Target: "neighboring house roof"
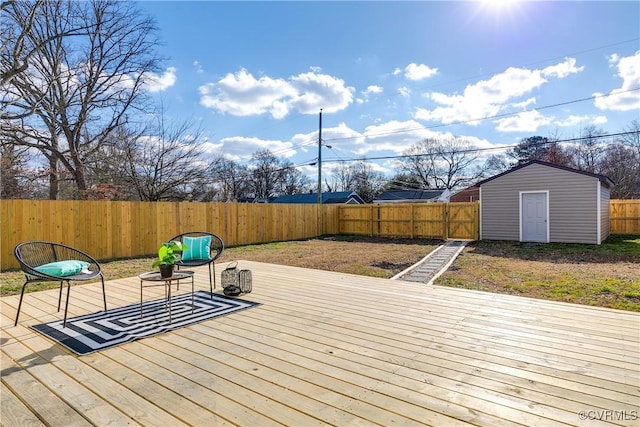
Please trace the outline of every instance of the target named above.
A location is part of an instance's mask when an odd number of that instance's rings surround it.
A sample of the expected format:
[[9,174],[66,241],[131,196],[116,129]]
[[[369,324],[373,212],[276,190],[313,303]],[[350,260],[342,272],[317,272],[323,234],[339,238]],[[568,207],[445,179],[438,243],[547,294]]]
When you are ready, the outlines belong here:
[[390,203],[395,202],[399,203],[404,202],[416,202],[439,201],[447,201],[450,194],[450,190],[387,190],[376,197],[373,202],[376,203]]
[[516,166],[504,172],[491,177],[487,179],[481,181],[475,184],[476,187],[479,187],[485,183],[500,177],[531,165],[536,164],[550,167],[571,172],[593,177],[599,179],[601,183],[608,187],[614,186],[615,184],[611,179],[603,175],[593,173],[572,168],[551,163],[541,161],[537,160],[533,160],[528,162],[521,165]]
[[268,203],[272,202],[275,198],[276,197],[262,198],[247,197],[243,197],[239,199],[238,198],[238,203]]
[[[365,204],[364,200],[355,192],[344,191],[346,192],[322,192],[322,204]],[[317,203],[317,193],[304,193],[306,194],[283,195],[276,198],[269,203],[310,204]]]

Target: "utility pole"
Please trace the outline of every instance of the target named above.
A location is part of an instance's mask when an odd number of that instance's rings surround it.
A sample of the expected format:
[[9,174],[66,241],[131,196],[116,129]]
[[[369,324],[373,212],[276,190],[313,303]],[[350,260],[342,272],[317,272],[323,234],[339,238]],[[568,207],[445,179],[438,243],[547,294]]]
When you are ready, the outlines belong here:
[[318,173],[317,196],[317,204],[322,204],[322,171],[321,173],[322,167],[322,159],[321,155],[322,149],[322,109],[320,109],[319,118],[319,126],[318,149]]

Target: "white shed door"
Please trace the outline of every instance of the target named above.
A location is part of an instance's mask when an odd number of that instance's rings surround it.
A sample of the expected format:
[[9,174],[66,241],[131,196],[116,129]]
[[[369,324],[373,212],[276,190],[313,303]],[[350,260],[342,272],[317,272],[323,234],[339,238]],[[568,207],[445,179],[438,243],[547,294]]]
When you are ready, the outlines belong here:
[[521,203],[521,229],[522,231],[521,240],[527,242],[547,242],[548,231],[548,208],[548,193],[523,193]]

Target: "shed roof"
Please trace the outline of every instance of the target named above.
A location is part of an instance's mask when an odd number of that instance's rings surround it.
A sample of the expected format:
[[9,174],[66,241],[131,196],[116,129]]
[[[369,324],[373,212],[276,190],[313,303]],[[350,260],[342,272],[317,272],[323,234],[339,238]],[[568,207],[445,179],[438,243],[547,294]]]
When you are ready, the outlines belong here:
[[495,179],[511,173],[518,170],[529,166],[533,164],[541,165],[584,175],[596,178],[607,187],[611,187],[615,185],[613,181],[605,175],[597,174],[568,167],[542,161],[538,160],[533,160],[528,162],[514,167],[506,171],[481,181],[475,184],[476,187],[479,187],[484,184]]

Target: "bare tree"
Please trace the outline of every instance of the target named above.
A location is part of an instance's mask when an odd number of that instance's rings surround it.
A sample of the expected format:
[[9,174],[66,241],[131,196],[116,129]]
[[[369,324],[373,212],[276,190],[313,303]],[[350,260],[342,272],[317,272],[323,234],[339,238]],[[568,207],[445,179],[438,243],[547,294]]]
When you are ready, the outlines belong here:
[[[627,134],[620,136],[620,143],[625,145],[631,148],[635,152],[636,158],[640,160],[640,122],[639,120],[634,120],[622,130]],[[639,162],[639,168],[640,166],[640,161]]]
[[578,169],[590,172],[597,172],[599,168],[599,164],[606,150],[606,146],[602,137],[606,133],[601,129],[599,129],[592,125],[586,127],[582,130],[579,143],[571,150],[574,166]]
[[333,191],[352,191],[357,193],[365,202],[369,203],[373,201],[375,197],[383,191],[387,182],[385,175],[381,172],[375,171],[372,165],[364,161],[359,161],[352,164],[339,166],[333,169],[332,174],[334,180]]
[[38,0],[33,2],[9,0],[0,2],[0,56],[2,60],[0,64],[0,87],[4,86],[15,76],[26,71],[33,56],[44,47],[44,43],[33,45],[28,35],[31,31],[37,16],[41,14],[44,0]]
[[[61,170],[72,177],[78,192],[77,197],[84,197],[91,183],[87,173],[87,162],[100,151],[112,132],[128,123],[132,112],[144,105],[145,95],[143,86],[150,72],[157,71],[159,58],[155,54],[155,28],[152,20],[143,16],[133,3],[110,0],[92,0],[86,3],[67,0],[50,0],[42,3],[24,35],[25,45],[34,47],[27,56],[28,70],[12,74],[6,85],[6,111],[11,117],[21,117],[21,112],[34,112],[16,120],[2,123],[2,138],[18,145],[36,148],[48,159],[50,171],[51,198],[57,198],[57,181]],[[79,33],[71,31],[78,28],[85,29]]]
[[484,171],[483,178],[499,174],[508,170],[511,166],[507,156],[503,154],[491,154],[485,161],[483,168]]
[[484,174],[484,169],[478,162],[479,158],[474,146],[466,140],[457,138],[458,139],[446,139],[440,146],[433,161],[434,167],[434,179],[437,188],[446,189],[452,189],[467,186],[474,182]]
[[599,166],[599,172],[613,180],[616,184],[611,191],[611,198],[616,199],[627,199],[640,198],[640,157],[636,157],[636,152],[630,147],[620,144],[614,144],[607,147],[606,151],[601,160]]
[[405,156],[400,163],[400,169],[405,172],[422,180],[423,188],[429,188],[452,189],[471,184],[484,174],[484,169],[481,163],[476,149],[469,141],[458,138],[450,138],[444,140],[426,139],[415,145],[405,152]]
[[254,153],[251,160],[253,165],[249,167],[250,172],[249,187],[255,198],[262,199],[266,199],[275,195],[284,194],[287,188],[287,176],[296,176],[292,170],[294,166],[288,161],[278,159],[268,148]]
[[295,194],[305,193],[311,190],[311,181],[308,176],[304,174],[296,168],[290,162],[286,162],[283,166],[282,186],[280,193],[288,195]]
[[423,188],[422,181],[418,176],[411,175],[404,173],[399,173],[394,176],[386,183],[385,188],[387,190],[406,190],[413,189],[417,190]]
[[198,193],[201,183],[205,181],[207,176],[208,166],[203,159],[203,149],[201,131],[193,128],[191,124],[186,122],[174,124],[167,124],[161,114],[155,130],[146,130],[133,135],[122,143],[121,149],[126,160],[124,164],[123,181],[133,189],[140,200],[149,201],[176,200],[193,199],[193,194]]
[[212,179],[219,189],[218,195],[217,199],[224,202],[237,201],[248,195],[248,184],[247,168],[234,161],[226,158],[222,154],[212,161],[209,167],[211,171]]
[[327,189],[329,192],[340,191],[346,191],[351,186],[352,182],[352,176],[350,168],[346,164],[342,164],[331,169],[331,174],[332,180],[330,183],[327,179],[326,184]]
[[630,199],[635,199],[640,198],[640,122],[634,119],[630,124],[623,129],[623,135],[617,136],[617,142],[612,144],[608,145],[599,163],[599,173],[606,175],[613,180],[616,184],[612,189],[611,194],[611,198]]
[[562,166],[569,166],[573,163],[573,158],[572,153],[568,151],[563,149],[558,143],[555,143],[549,146],[549,147],[539,160],[543,160],[542,161]]
[[432,179],[434,172],[432,159],[437,150],[437,140],[433,139],[426,139],[418,143],[413,145],[403,153],[404,157],[400,162],[400,170],[405,173],[416,178],[420,184],[420,188],[427,189],[436,186]]

